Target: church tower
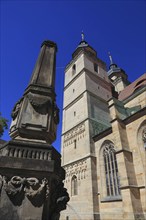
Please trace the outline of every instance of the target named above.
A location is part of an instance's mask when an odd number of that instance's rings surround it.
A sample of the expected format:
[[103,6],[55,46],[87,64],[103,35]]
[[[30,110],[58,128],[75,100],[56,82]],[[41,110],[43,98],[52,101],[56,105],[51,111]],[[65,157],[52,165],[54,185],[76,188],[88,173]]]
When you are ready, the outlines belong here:
[[107,101],[111,96],[111,83],[108,78],[106,70],[106,65],[102,60],[98,58],[97,53],[84,39],[84,35],[82,32],[82,39],[78,46],[72,54],[72,59],[66,67],[65,72],[64,97],[63,114],[62,143],[62,163],[63,167],[66,171],[65,187],[67,187],[70,197],[70,201],[67,210],[61,213],[61,219],[72,220],[80,219],[89,220],[97,219],[98,215],[94,216],[98,211],[98,204],[97,197],[98,191],[97,184],[96,163],[96,159],[94,145],[92,138],[93,136],[110,127],[110,121]]
[[128,80],[128,76],[125,72],[124,70],[117,66],[118,65],[114,63],[112,57],[110,53],[109,52],[110,64],[108,73],[110,81],[111,81],[114,86],[115,90],[118,94],[123,90],[124,90],[124,88],[128,86],[131,83]]

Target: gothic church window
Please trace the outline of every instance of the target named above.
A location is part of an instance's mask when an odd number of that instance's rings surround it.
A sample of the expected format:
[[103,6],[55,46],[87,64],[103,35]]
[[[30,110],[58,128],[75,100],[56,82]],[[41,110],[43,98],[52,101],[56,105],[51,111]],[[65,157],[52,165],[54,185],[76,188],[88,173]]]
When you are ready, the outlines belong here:
[[71,195],[74,196],[78,194],[78,190],[77,183],[78,185],[77,181],[77,177],[75,175],[72,177],[71,184]]
[[118,173],[118,169],[116,157],[115,151],[114,147],[112,143],[108,143],[104,145],[103,150],[104,166],[105,172],[105,176],[106,186],[107,196],[110,197],[118,196],[120,195],[119,182]]

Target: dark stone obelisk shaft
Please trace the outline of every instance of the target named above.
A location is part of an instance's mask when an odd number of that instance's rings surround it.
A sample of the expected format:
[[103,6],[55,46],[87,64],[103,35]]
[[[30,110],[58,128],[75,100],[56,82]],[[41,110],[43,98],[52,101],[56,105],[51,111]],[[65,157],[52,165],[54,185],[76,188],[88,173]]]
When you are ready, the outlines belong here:
[[42,44],[40,53],[34,69],[30,83],[30,84],[41,85],[45,87],[50,87],[54,88],[55,78],[56,54],[57,48],[56,44],[50,41],[44,41],[44,43]]
[[50,144],[56,139],[56,133],[57,125],[59,121],[59,110],[56,105],[55,98],[56,97],[54,88],[55,84],[55,77],[56,55],[57,47],[55,43],[51,41],[44,41],[41,47],[40,53],[33,72],[30,82],[22,98],[19,102],[17,102],[13,110],[12,114],[12,118],[13,118],[10,130],[10,135],[13,139],[18,138],[16,139],[25,138],[33,140],[31,141],[37,140],[41,141],[45,141]]

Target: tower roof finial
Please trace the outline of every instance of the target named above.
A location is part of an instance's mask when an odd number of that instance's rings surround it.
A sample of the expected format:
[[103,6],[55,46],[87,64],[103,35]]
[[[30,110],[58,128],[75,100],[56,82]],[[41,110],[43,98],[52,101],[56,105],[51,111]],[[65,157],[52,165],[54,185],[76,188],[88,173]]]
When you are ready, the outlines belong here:
[[113,61],[112,57],[110,52],[108,52],[109,57],[110,61],[110,65],[109,68],[112,69],[116,68],[117,66]]
[[82,29],[81,36],[83,42],[85,40],[85,36],[83,31]]
[[113,60],[110,52],[108,52],[109,57],[110,61],[110,65],[114,64],[113,63]]

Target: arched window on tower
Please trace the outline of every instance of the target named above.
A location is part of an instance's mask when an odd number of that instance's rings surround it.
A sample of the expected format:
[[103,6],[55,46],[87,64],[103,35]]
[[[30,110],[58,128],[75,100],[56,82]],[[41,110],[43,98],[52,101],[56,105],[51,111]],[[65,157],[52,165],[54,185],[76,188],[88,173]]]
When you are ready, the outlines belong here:
[[94,71],[98,73],[98,66],[95,62],[94,65]]
[[74,196],[78,194],[78,190],[77,181],[77,177],[75,175],[72,177],[71,184],[71,195]]
[[120,195],[119,183],[118,170],[117,162],[116,157],[114,146],[113,144],[109,142],[110,143],[106,143],[103,148],[103,156],[104,164],[105,176],[106,186],[107,196],[110,197],[115,197]]
[[76,72],[76,65],[75,63],[72,67],[72,74],[73,76]]

